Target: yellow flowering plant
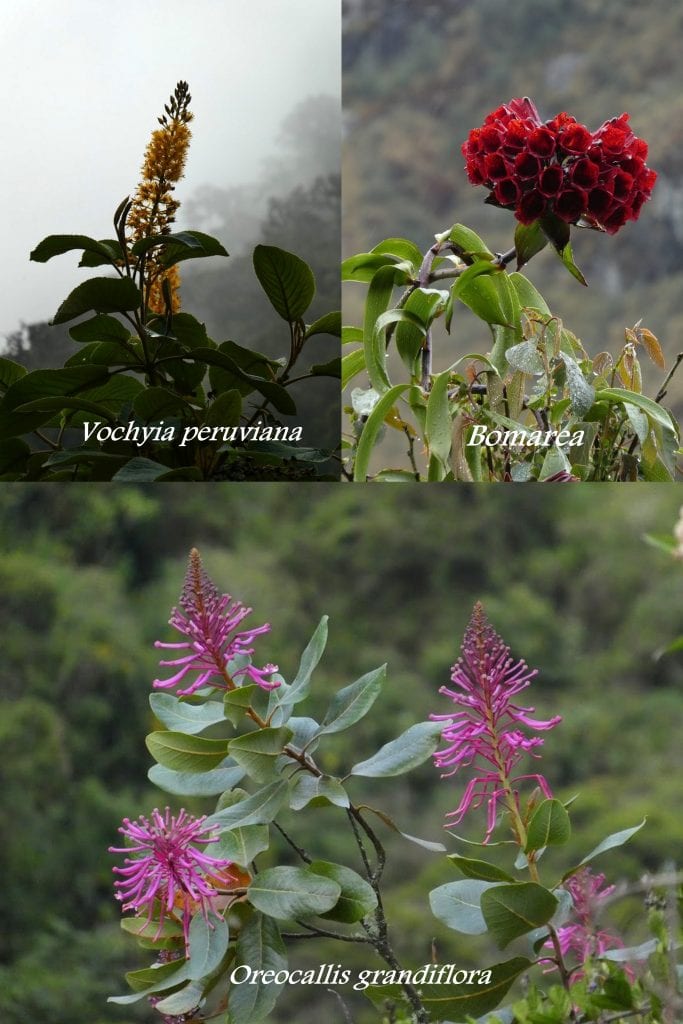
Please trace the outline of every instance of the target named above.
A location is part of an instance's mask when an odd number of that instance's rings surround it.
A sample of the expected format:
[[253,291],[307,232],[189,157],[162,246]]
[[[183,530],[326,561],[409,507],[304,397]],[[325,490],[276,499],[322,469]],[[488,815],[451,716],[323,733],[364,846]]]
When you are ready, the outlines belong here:
[[308,340],[316,334],[341,335],[341,314],[333,312],[308,323],[305,318],[316,291],[312,269],[296,255],[275,246],[257,245],[253,254],[254,273],[272,306],[285,324],[282,358],[274,359],[228,340],[219,344],[208,336],[205,323],[181,308],[179,264],[191,259],[229,256],[221,241],[199,230],[173,230],[179,203],[174,191],[183,174],[191,137],[191,97],[187,82],[179,81],[147,145],[138,189],[120,203],[113,217],[115,238],[96,239],[83,235],[50,235],[38,244],[29,257],[40,264],[68,251],[82,251],[79,266],[111,271],[80,283],[61,304],[51,323],[61,325],[83,317],[68,332],[81,348],[59,369],[28,371],[13,360],[0,358],[0,479],[141,481],[317,478],[333,453],[297,444],[303,436],[290,386],[301,381],[340,374],[340,359],[293,371]]

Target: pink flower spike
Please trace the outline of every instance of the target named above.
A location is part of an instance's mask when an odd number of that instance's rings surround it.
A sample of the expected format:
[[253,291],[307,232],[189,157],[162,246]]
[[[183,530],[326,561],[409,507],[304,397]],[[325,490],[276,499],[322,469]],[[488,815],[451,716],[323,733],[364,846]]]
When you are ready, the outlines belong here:
[[185,942],[187,947],[191,914],[199,908],[207,922],[209,913],[216,913],[215,899],[218,893],[206,875],[231,867],[232,861],[212,857],[196,848],[196,844],[208,845],[218,840],[218,835],[205,825],[205,816],[197,819],[183,809],[174,817],[167,806],[164,816],[155,808],[150,820],[141,815],[136,822],[125,818],[119,832],[130,841],[130,845],[119,848],[110,846],[109,852],[131,854],[124,859],[124,867],[114,867],[113,872],[123,877],[114,882],[116,898],[123,903],[122,910],[146,910],[149,924],[157,908],[160,916],[156,937],[160,935],[165,918],[177,908],[181,911]]
[[[602,887],[605,881],[604,874],[593,875],[591,867],[583,867],[566,881],[565,886],[572,898],[574,913],[577,921],[557,929],[558,940],[563,957],[571,953],[575,955],[578,965],[582,968],[590,959],[599,957],[609,949],[624,948],[623,942],[616,936],[606,931],[599,930],[598,925],[602,905],[614,891],[615,886]],[[573,973],[573,979],[577,980],[584,976],[585,971],[578,970]],[[633,979],[634,975],[631,969],[625,965],[625,972]],[[549,940],[544,944],[544,948],[553,949],[553,943]],[[554,963],[550,969],[555,969]]]
[[513,698],[528,686],[537,673],[522,660],[515,662],[510,655],[510,650],[492,628],[485,616],[481,604],[477,603],[464,636],[460,657],[453,668],[451,678],[455,688],[443,687],[439,690],[461,709],[450,715],[430,715],[433,720],[446,722],[441,738],[448,745],[434,754],[436,767],[444,770],[442,777],[453,776],[460,768],[472,766],[477,775],[467,786],[458,809],[447,816],[457,825],[470,808],[478,808],[486,801],[488,808],[486,843],[495,825],[498,804],[501,800],[509,806],[511,801],[519,802],[514,783],[533,779],[547,798],[553,795],[544,776],[537,774],[513,775],[514,769],[527,753],[537,758],[536,749],[544,743],[541,737],[527,735],[519,726],[538,732],[551,729],[561,721],[559,715],[544,721],[531,717],[535,709],[513,703]]
[[[252,610],[227,594],[221,595],[203,568],[198,550],[192,549],[178,608],[173,609],[169,623],[187,640],[179,642],[155,641],[156,648],[187,653],[176,658],[160,661],[161,666],[178,669],[170,678],[153,680],[153,688],[172,689],[182,683],[183,687],[176,691],[178,696],[189,696],[208,684],[221,689],[232,689],[227,667],[230,661],[238,657],[249,657],[254,653],[253,642],[255,638],[270,631],[270,625],[266,624],[241,631],[237,628]],[[261,669],[249,666],[234,673],[235,677],[246,674],[260,687],[269,690],[281,685],[263,678],[278,671],[276,665],[268,665]]]

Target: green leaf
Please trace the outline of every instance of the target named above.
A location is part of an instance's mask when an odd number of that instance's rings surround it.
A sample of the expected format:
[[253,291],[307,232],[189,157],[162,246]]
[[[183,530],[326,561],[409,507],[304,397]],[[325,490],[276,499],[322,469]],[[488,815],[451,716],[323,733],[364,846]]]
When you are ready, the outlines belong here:
[[648,416],[650,420],[661,425],[664,429],[672,432],[677,436],[678,432],[669,412],[660,405],[647,397],[625,389],[617,388],[605,388],[597,391],[595,398],[599,401],[607,400],[619,402],[623,404],[629,403],[640,409]]
[[281,754],[292,734],[292,730],[286,727],[257,729],[230,741],[228,748],[230,756],[246,770],[247,774],[257,782],[268,782],[274,773],[276,757]]
[[188,402],[176,393],[165,388],[155,386],[145,388],[135,399],[133,403],[133,410],[136,418],[145,423],[156,421],[175,416],[185,417],[191,407]]
[[558,799],[547,799],[542,802],[536,810],[528,827],[527,836],[526,852],[538,850],[550,845],[562,845],[569,840],[571,832],[570,819],[564,806]]
[[75,288],[60,306],[51,323],[56,326],[92,310],[100,313],[119,312],[133,310],[141,306],[142,298],[140,291],[130,278],[119,278],[97,277],[86,281]]
[[398,398],[412,386],[408,383],[395,385],[377,401],[364,426],[358,443],[354,471],[354,482],[365,482],[374,445],[385,418]]
[[538,222],[543,232],[549,240],[568,271],[583,285],[587,285],[585,278],[574,262],[570,241],[570,226],[551,212],[543,216]]
[[[391,265],[379,268],[373,276],[369,286],[365,306],[363,326],[363,341],[368,372],[374,387],[381,392],[390,386],[386,370],[386,354],[379,346],[384,344],[383,337],[383,329],[378,322],[381,316],[387,311],[395,285],[406,282],[408,274],[408,264]],[[375,381],[380,382],[381,386],[376,385]],[[389,322],[384,322],[385,329]]]
[[506,872],[494,865],[482,860],[464,857],[456,855],[448,855],[448,859],[468,878],[491,882],[514,882],[514,878]]
[[123,251],[120,243],[118,239],[99,239],[98,242],[107,252],[107,256],[102,252],[96,252],[92,250],[84,250],[78,264],[78,268],[90,268],[107,265],[111,265],[113,261],[123,260]]
[[180,1017],[199,1006],[201,1002],[205,986],[194,980],[175,993],[161,1000],[155,1004],[155,1010],[159,1013],[166,1015],[168,1020],[170,1016]]
[[218,967],[227,951],[229,939],[228,926],[223,918],[212,914],[207,921],[200,911],[194,915],[190,924],[189,935],[189,960],[187,966],[188,979],[197,981],[204,978]]
[[386,355],[387,349],[385,337],[386,328],[395,323],[402,323],[410,325],[414,331],[424,337],[427,330],[420,317],[409,309],[392,309],[380,314],[376,321],[372,335],[367,337],[364,345],[365,357],[365,363],[372,386],[381,394],[392,386],[386,368]]
[[159,235],[141,238],[136,241],[131,248],[131,253],[136,256],[146,253],[153,248],[170,245],[175,243],[182,249],[190,248],[203,250],[201,242],[190,233],[179,232]]
[[550,477],[560,472],[571,472],[572,467],[567,456],[563,450],[555,444],[549,448],[544,458],[538,478],[539,481],[544,481]]
[[187,360],[196,361],[227,370],[235,377],[252,385],[252,390],[257,390],[267,398],[279,412],[288,415],[296,415],[296,406],[293,399],[286,390],[279,384],[248,373],[239,367],[235,361],[223,351],[206,348],[196,348],[183,357]]
[[95,253],[103,257],[109,262],[113,261],[115,254],[107,245],[88,236],[82,235],[51,235],[43,239],[30,254],[30,261],[45,263],[53,257],[74,250],[83,250]]
[[1,403],[3,409],[11,411],[34,400],[59,396],[69,396],[92,389],[95,385],[109,379],[109,373],[104,367],[72,367],[56,370],[37,370],[18,376],[8,389]]
[[4,358],[0,358],[0,392],[4,392],[8,390],[11,385],[27,374],[26,368],[12,360]]
[[[532,962],[524,957],[516,957],[508,961],[490,967],[491,979],[488,985],[473,984],[449,985],[420,985],[421,999],[431,1019],[435,1021],[463,1021],[481,1017],[496,1008],[518,976],[526,971],[532,966]],[[374,988],[369,987],[364,994],[374,1002],[382,1002],[388,997],[398,1000],[404,998],[403,989],[397,985],[385,985]]]
[[245,776],[244,768],[235,765],[231,760],[226,758],[223,765],[209,771],[201,772],[173,771],[158,764],[153,765],[148,772],[148,777],[151,782],[166,792],[181,796],[216,796],[230,790]]
[[429,894],[430,907],[435,917],[452,929],[469,935],[482,934],[488,929],[481,908],[482,896],[496,884],[481,880],[467,879],[466,880],[447,883],[432,890]]
[[438,314],[446,308],[449,293],[431,288],[416,288],[409,296],[403,307],[403,311],[411,316],[402,317],[398,323],[395,336],[397,349],[404,364],[411,376],[418,375],[417,363],[422,347],[427,328]]
[[[254,972],[272,971],[275,975],[287,967],[286,953],[276,922],[271,918],[256,912],[243,925],[237,941],[236,952],[236,966],[246,965]],[[258,984],[247,984],[231,985],[228,1000],[229,1024],[257,1024],[269,1015],[285,983],[263,984],[260,975]]]
[[7,475],[15,473],[21,473],[25,469],[28,458],[31,456],[31,450],[26,442],[18,438],[10,438],[0,444],[0,475]]
[[531,225],[517,224],[514,237],[517,260],[517,271],[548,244],[548,239],[541,227],[539,221],[535,221]]
[[215,825],[222,829],[232,830],[238,827],[259,824],[270,824],[284,802],[288,791],[288,781],[281,779],[264,787],[251,796],[212,815],[206,821],[206,825]]
[[167,729],[188,734],[200,733],[211,725],[225,720],[224,710],[222,702],[212,701],[206,701],[200,704],[193,704],[169,694],[156,692],[151,694],[149,698],[150,706],[155,716]]
[[315,800],[315,807],[324,804],[330,804],[345,808],[350,806],[349,797],[339,779],[326,776],[317,777],[309,774],[300,773],[295,776],[293,781],[290,799],[290,809],[298,811]]
[[389,828],[409,841],[426,849],[432,852],[441,853],[446,853],[446,847],[441,843],[424,840],[401,831],[393,820],[389,815],[382,811],[369,805],[362,804],[357,807],[357,810],[368,810],[382,820]]
[[210,854],[214,857],[223,858],[246,868],[258,853],[268,849],[269,843],[269,830],[267,825],[249,825],[247,826],[223,831],[217,843],[211,844]]
[[448,461],[451,450],[453,425],[449,407],[448,388],[450,377],[450,370],[445,370],[435,378],[427,401],[426,424],[426,438],[430,455],[438,461],[445,472],[449,470]]
[[149,751],[158,763],[175,771],[202,772],[217,768],[227,756],[227,740],[211,740],[174,731],[157,731],[148,735],[145,741]]
[[396,257],[389,254],[375,253],[362,253],[348,258],[341,263],[342,281],[370,282],[378,270],[384,267],[396,265],[399,261]]
[[152,939],[157,936],[161,939],[174,937],[182,938],[183,934],[182,926],[179,921],[166,917],[160,928],[158,920],[148,920],[147,915],[135,917],[123,918],[119,922],[122,930],[137,937]]
[[423,260],[423,256],[418,247],[411,241],[401,238],[390,238],[383,241],[373,248],[372,254],[391,254],[398,262],[408,262],[415,271],[419,268]]
[[353,683],[337,692],[330,703],[319,730],[320,735],[340,732],[348,728],[364,717],[378,696],[386,677],[386,664],[364,675]]
[[276,312],[286,321],[291,323],[301,319],[308,308],[315,294],[315,279],[309,266],[297,256],[277,247],[262,245],[256,245],[253,256],[254,268],[259,281]]
[[505,356],[510,366],[514,369],[526,374],[535,375],[542,373],[544,370],[544,364],[538,349],[536,341],[531,339],[516,344],[512,346],[505,351]]
[[422,722],[412,726],[397,738],[382,746],[378,752],[370,758],[353,766],[349,774],[369,777],[386,777],[400,775],[423,763],[437,749],[444,726],[442,722]]
[[365,369],[365,351],[361,348],[350,352],[341,359],[341,390],[344,391],[352,379],[359,373]]
[[320,621],[302,654],[296,675],[287,691],[287,704],[295,704],[309,695],[312,674],[319,662],[326,647],[328,635],[328,616],[323,616]]
[[323,364],[313,364],[309,371],[312,376],[327,376],[337,378],[341,378],[341,361],[340,357],[336,357]]
[[550,891],[534,882],[495,886],[481,895],[481,909],[486,925],[500,948],[504,948],[511,940],[528,932],[548,922],[557,909],[558,900]]
[[320,915],[326,919],[344,923],[354,923],[360,921],[377,907],[377,898],[371,886],[354,871],[344,866],[337,864],[316,859],[309,866],[310,870],[323,877],[330,879],[338,884],[341,889],[341,894],[337,903],[332,909]]
[[608,850],[619,847],[625,843],[645,825],[647,819],[645,817],[640,824],[634,827],[611,834],[602,841],[587,855],[580,861],[577,868],[573,868],[563,876],[563,881],[576,871],[581,866],[589,862],[599,855]]
[[509,275],[509,279],[517,294],[521,306],[535,310],[545,316],[552,316],[551,312],[545,300],[532,283],[523,275],[517,272],[515,272]]
[[122,343],[129,340],[130,332],[121,322],[114,317],[103,314],[99,314],[70,328],[69,333],[73,340],[79,343],[102,342]]
[[[196,230],[181,232],[184,242],[165,246],[160,255],[159,261],[162,266],[169,267],[180,262],[190,259],[202,258],[212,256],[222,256],[227,257],[229,254],[222,244],[212,236]],[[190,240],[194,240],[200,245],[191,247]]]
[[563,263],[573,277],[583,285],[587,286],[588,283],[583,274],[574,261],[571,245],[568,243],[563,249],[558,251]]
[[580,418],[584,416],[592,406],[596,397],[595,388],[586,381],[578,364],[571,356],[562,351],[561,356],[566,368],[567,386],[570,397],[572,410],[576,416]]
[[515,301],[516,297],[509,282],[507,273],[498,266],[487,261],[478,261],[462,273],[453,286],[451,292],[453,299],[458,299],[471,309],[474,314],[487,323],[508,326],[512,325],[516,319]]
[[629,962],[646,960],[657,948],[658,943],[656,938],[652,938],[634,947],[611,949],[599,954],[599,958],[609,960],[613,962]]
[[238,390],[233,389],[224,392],[214,399],[208,407],[204,420],[204,425],[211,426],[237,426],[240,421],[242,410],[242,396]]
[[259,873],[249,887],[247,897],[252,906],[269,916],[280,919],[293,919],[320,914],[332,909],[337,903],[341,894],[341,886],[331,879],[324,878],[308,868],[282,866],[267,869]]
[[126,979],[130,986],[135,989],[134,993],[128,995],[108,998],[108,1002],[120,1005],[128,1005],[136,1002],[152,994],[172,988],[188,979],[187,972],[187,961],[178,960],[170,963],[154,966],[137,971],[126,973]]
[[478,257],[487,256],[493,259],[493,254],[480,237],[473,231],[464,225],[458,223],[451,228],[447,235],[447,239],[454,243],[460,251],[460,255],[466,255]]
[[336,337],[341,337],[341,330],[342,328],[340,311],[333,311],[322,316],[306,327],[305,338],[307,340],[314,335],[327,334]]
[[112,479],[118,482],[135,483],[150,482],[158,479],[168,471],[168,467],[149,459],[142,457],[136,457],[132,459],[116,473]]

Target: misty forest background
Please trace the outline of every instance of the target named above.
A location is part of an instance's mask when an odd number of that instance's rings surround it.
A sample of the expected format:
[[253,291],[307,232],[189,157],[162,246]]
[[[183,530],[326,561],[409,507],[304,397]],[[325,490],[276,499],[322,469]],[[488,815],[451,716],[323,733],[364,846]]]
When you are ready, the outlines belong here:
[[[651,202],[646,204],[637,223],[629,223],[615,237],[574,229],[571,236],[575,259],[589,280],[589,288],[581,287],[547,248],[523,270],[546,298],[550,307],[583,342],[591,356],[606,349],[616,354],[624,344],[624,329],[641,319],[661,340],[669,368],[682,347],[683,311],[680,274],[683,258],[683,65],[680,58],[683,7],[666,0],[563,0],[562,4],[538,0],[426,0],[418,5],[407,0],[344,0],[344,110],[345,114],[343,256],[366,251],[387,237],[409,237],[426,251],[436,233],[459,221],[477,232],[497,252],[510,247],[516,222],[510,213],[482,204],[487,191],[472,186],[466,178],[460,147],[470,129],[479,126],[488,112],[516,95],[533,97],[544,120],[565,109],[594,130],[607,118],[629,111],[634,132],[650,144],[648,162],[659,174]],[[449,337],[443,330],[436,346],[436,369],[443,369],[462,353],[489,350],[491,338],[483,324],[460,306]],[[344,286],[345,323],[359,324],[365,287],[352,284]],[[683,419],[683,373],[678,373],[665,402]],[[664,375],[643,357],[644,391],[653,397]],[[396,453],[405,446],[398,434],[394,440]]]
[[[272,308],[254,273],[251,254],[256,243],[278,246],[295,253],[310,265],[316,278],[316,295],[307,315],[307,323],[340,307],[338,256],[340,248],[340,109],[338,99],[320,94],[299,102],[283,121],[275,152],[264,163],[261,176],[252,182],[223,187],[205,185],[194,189],[192,179],[183,179],[176,193],[181,202],[176,229],[199,229],[216,236],[230,252],[229,260],[196,261],[181,268],[181,308],[206,324],[209,336],[219,343],[228,339],[276,359],[289,354],[289,330]],[[11,325],[0,324],[6,332],[0,343],[0,355],[16,360],[30,370],[60,367],[80,346],[69,337],[69,325],[50,326],[47,322],[31,322],[31,310],[26,310],[26,322],[11,330]],[[339,439],[339,385],[336,379],[320,377],[293,385],[290,390],[297,404],[297,416],[283,418],[284,423],[303,426],[303,443],[312,447],[335,449]],[[301,360],[302,373],[312,364],[327,362],[339,355],[338,339],[319,334],[307,346]],[[112,195],[109,209],[102,209],[102,234],[120,198]],[[137,179],[131,178],[131,192]]]
[[[572,808],[574,834],[568,846],[551,854],[558,869],[576,862],[606,834],[648,819],[646,827],[627,845],[598,862],[612,882],[681,862],[680,770],[683,765],[680,730],[683,655],[653,656],[683,632],[680,600],[683,565],[644,542],[645,533],[671,534],[681,499],[676,488],[537,488],[371,489],[319,484],[315,502],[297,485],[242,484],[168,488],[162,493],[134,486],[65,488],[7,485],[0,490],[0,617],[3,622],[3,654],[0,660],[1,822],[0,869],[0,1019],[7,1024],[131,1024],[158,1019],[144,1002],[129,1008],[106,1004],[106,995],[126,992],[123,971],[144,965],[134,941],[119,930],[119,907],[112,898],[112,845],[120,819],[181,802],[156,790],[145,778],[151,762],[143,738],[155,725],[147,702],[159,657],[152,641],[169,638],[168,615],[180,592],[188,549],[197,544],[217,585],[255,607],[254,622],[271,621],[272,632],[258,641],[259,663],[272,659],[291,680],[302,649],[323,613],[331,614],[329,646],[314,680],[315,713],[322,713],[333,690],[388,661],[388,684],[372,711],[354,731],[334,737],[322,755],[324,771],[341,773],[415,722],[451,706],[437,691],[447,682],[473,602],[481,598],[492,622],[517,655],[541,670],[528,699],[541,718],[560,712],[564,723],[545,738],[543,769],[561,800],[580,794]],[[483,940],[455,935],[430,916],[427,891],[459,876],[450,863],[381,828],[388,850],[388,915],[400,961],[414,968],[430,960],[433,938],[439,961],[481,968],[501,955]],[[458,804],[465,781],[443,780],[428,762],[408,777],[352,781],[353,798],[385,809],[405,831],[468,852],[442,830],[443,814]],[[329,806],[282,822],[314,856],[358,865],[343,813]],[[294,987],[270,1018],[276,1024],[342,1019],[339,1006],[325,990]],[[292,944],[292,965],[339,963],[354,969],[371,966],[356,946],[317,942]],[[642,898],[633,897],[615,906],[612,919],[629,943],[644,940]],[[375,1012],[361,996],[349,996],[354,1024],[376,1021]],[[460,828],[467,838],[481,840],[485,815],[472,813]],[[258,864],[292,863],[292,852],[279,842]],[[185,801],[194,814],[212,810],[212,801]]]

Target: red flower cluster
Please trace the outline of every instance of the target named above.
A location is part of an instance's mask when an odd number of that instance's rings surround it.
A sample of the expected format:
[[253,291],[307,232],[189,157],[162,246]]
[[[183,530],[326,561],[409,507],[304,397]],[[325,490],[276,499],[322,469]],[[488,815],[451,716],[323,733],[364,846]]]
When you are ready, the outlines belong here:
[[650,197],[657,173],[646,166],[647,143],[635,136],[628,125],[629,115],[625,113],[604,123],[593,133],[564,112],[543,124],[531,99],[514,99],[489,114],[481,127],[472,130],[462,148],[469,180],[476,185],[485,185],[491,192],[490,202],[514,210],[516,218],[524,224],[530,224],[550,211],[567,223],[579,222],[614,235],[628,220],[637,220],[643,203]]

